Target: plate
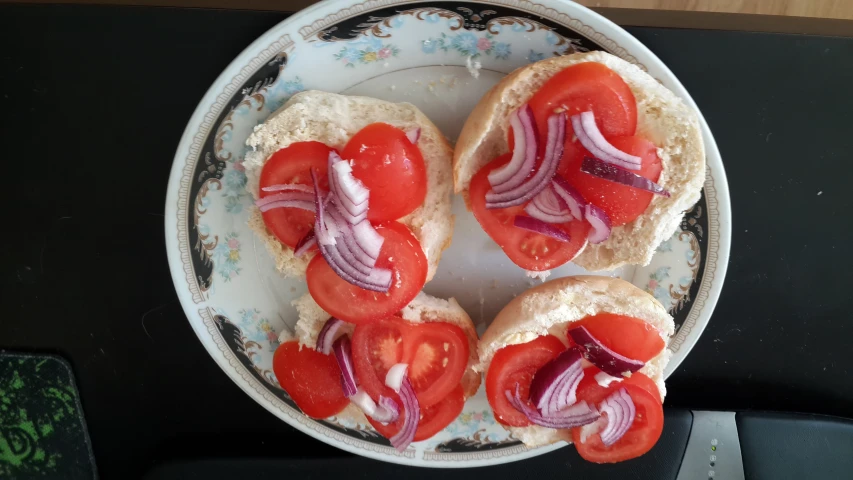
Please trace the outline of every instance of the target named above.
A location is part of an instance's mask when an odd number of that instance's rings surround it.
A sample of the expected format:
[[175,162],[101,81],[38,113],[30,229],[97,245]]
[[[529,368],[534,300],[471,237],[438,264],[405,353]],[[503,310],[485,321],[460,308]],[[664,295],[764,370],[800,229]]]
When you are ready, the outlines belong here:
[[[294,326],[298,315],[289,302],[306,292],[304,282],[284,279],[275,272],[269,255],[246,225],[252,197],[245,190],[246,178],[242,165],[247,135],[298,91],[314,89],[411,102],[423,110],[451,140],[455,140],[467,115],[484,92],[512,69],[549,56],[596,49],[606,50],[641,67],[695,107],[691,98],[671,72],[649,50],[616,25],[577,4],[558,0],[449,1],[413,3],[400,0],[369,0],[355,4],[346,0],[328,0],[295,14],[260,37],[228,66],[203,98],[186,128],[175,157],[168,187],[166,210],[166,238],[170,268],[180,301],[194,330],[214,360],[245,392],[279,418],[310,435],[346,451],[385,461],[432,467],[471,467],[514,461],[548,452],[565,444],[528,449],[497,425],[481,388],[478,395],[468,400],[461,416],[438,435],[399,453],[370,427],[332,418],[318,422],[303,415],[276,381],[271,366],[280,331]],[[730,206],[725,174],[714,139],[703,118],[702,125],[707,152],[708,175],[700,202],[685,215],[679,230],[660,246],[650,266],[625,268],[602,274],[622,277],[649,292],[669,308],[676,320],[677,332],[670,345],[674,353],[667,376],[683,361],[710,319],[725,276],[730,241]],[[453,245],[445,252],[436,277],[424,290],[438,297],[455,297],[476,322],[479,333],[513,296],[535,284],[484,234],[459,197],[453,203],[456,224]],[[553,271],[555,277],[584,272],[569,264]]]

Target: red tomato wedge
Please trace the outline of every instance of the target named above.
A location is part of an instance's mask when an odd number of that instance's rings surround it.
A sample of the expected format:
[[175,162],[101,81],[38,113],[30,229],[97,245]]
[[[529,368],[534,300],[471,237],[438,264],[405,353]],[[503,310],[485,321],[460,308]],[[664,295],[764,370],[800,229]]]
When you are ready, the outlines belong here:
[[[637,111],[636,100],[627,83],[616,73],[604,65],[596,62],[587,62],[565,68],[550,79],[536,92],[529,102],[537,122],[538,132],[547,132],[547,118],[558,110],[565,111],[569,117],[587,111],[594,112],[597,125],[606,138],[635,135],[637,124]],[[572,134],[571,122],[566,131],[567,144],[571,142]]]
[[513,263],[526,270],[537,271],[547,270],[560,266],[573,259],[586,243],[590,227],[588,223],[577,220],[556,226],[567,232],[571,238],[571,242],[562,242],[547,236],[513,226],[513,221],[516,215],[526,215],[522,206],[499,209],[487,209],[485,197],[491,186],[488,179],[489,172],[508,162],[511,155],[506,154],[489,163],[473,176],[469,189],[470,205],[474,215],[484,230],[503,250]]
[[426,167],[419,148],[410,141],[402,130],[384,123],[375,123],[365,127],[349,140],[341,155],[344,160],[352,160],[353,175],[364,183],[370,192],[368,219],[374,222],[395,220],[412,212],[424,202],[427,189]]
[[341,411],[350,403],[345,396],[341,384],[341,373],[334,355],[325,355],[307,347],[300,347],[297,341],[282,343],[276,350],[273,360],[273,371],[281,386],[305,414],[311,418],[320,419],[335,415]]
[[[591,155],[578,141],[568,142],[558,172],[576,188],[586,200],[603,209],[610,218],[613,226],[623,225],[639,217],[648,207],[654,195],[650,192],[602,179],[580,171],[583,158]],[[641,169],[633,172],[654,182],[658,182],[662,169],[661,161],[657,154],[656,145],[640,136],[607,138],[609,142],[617,148],[629,154],[638,156],[643,160]]]
[[393,273],[392,285],[387,293],[366,290],[349,283],[334,272],[322,256],[316,256],[309,264],[306,274],[306,279],[309,292],[316,302],[329,314],[345,321],[356,324],[364,324],[382,319],[398,312],[418,294],[425,284],[428,267],[427,259],[418,240],[406,226],[395,221],[375,225],[377,232],[385,238],[375,267],[391,269]]
[[565,350],[566,346],[555,336],[548,335],[539,337],[532,341],[523,344],[507,346],[496,352],[488,368],[486,379],[486,390],[488,401],[494,412],[495,418],[503,425],[523,427],[532,425],[525,415],[514,408],[506,398],[505,393],[508,390],[514,393],[516,384],[520,386],[520,398],[529,399],[529,387],[534,375],[540,368]]
[[361,387],[376,401],[380,395],[389,396],[394,392],[385,385],[385,378],[389,368],[398,363],[405,363],[409,365],[407,372],[421,407],[429,407],[442,401],[458,386],[466,368],[469,356],[469,341],[461,328],[451,324],[440,322],[413,324],[396,317],[390,317],[370,324],[357,326],[352,337],[354,368]]
[[[665,343],[656,329],[645,321],[632,317],[609,313],[601,313],[572,323],[568,326],[568,330],[583,326],[597,339],[610,349],[628,358],[647,362],[660,353],[665,347]],[[568,343],[573,344],[571,336]]]
[[579,453],[586,460],[597,463],[614,463],[638,457],[649,451],[656,443],[662,433],[664,420],[661,400],[657,388],[652,380],[640,373],[635,373],[629,378],[621,382],[616,382],[602,388],[593,378],[594,374],[586,369],[584,377],[577,389],[577,398],[597,405],[611,393],[621,388],[626,388],[636,408],[636,415],[633,423],[624,436],[615,443],[608,447],[603,444],[598,434],[594,434],[587,438],[585,442],[581,442],[581,428],[572,429],[573,442]]
[[[421,405],[421,414],[417,429],[413,441],[422,441],[430,438],[442,430],[461,414],[465,402],[463,390],[460,384],[440,402],[425,408]],[[389,439],[399,431],[403,424],[403,411],[401,407],[400,418],[393,424],[384,425],[369,418],[367,419],[375,429],[385,437]],[[401,404],[397,396],[393,394],[396,401]]]
[[[328,191],[328,159],[331,148],[320,142],[310,141],[295,143],[274,153],[264,165],[261,174],[259,184],[261,198],[281,192],[264,192],[262,188],[274,185],[294,183],[308,185],[312,185],[310,174],[312,168],[317,170],[320,187]],[[293,249],[298,243],[313,227],[315,216],[313,212],[295,208],[276,208],[263,213],[264,223],[277,239]]]

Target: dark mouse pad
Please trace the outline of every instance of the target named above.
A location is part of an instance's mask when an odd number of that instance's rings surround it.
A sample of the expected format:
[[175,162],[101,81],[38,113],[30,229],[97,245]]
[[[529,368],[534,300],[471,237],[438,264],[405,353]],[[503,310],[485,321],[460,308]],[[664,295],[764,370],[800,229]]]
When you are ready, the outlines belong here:
[[19,480],[38,479],[92,479],[97,477],[95,464],[78,393],[70,365],[62,358],[51,355],[40,355],[0,353],[0,477]]

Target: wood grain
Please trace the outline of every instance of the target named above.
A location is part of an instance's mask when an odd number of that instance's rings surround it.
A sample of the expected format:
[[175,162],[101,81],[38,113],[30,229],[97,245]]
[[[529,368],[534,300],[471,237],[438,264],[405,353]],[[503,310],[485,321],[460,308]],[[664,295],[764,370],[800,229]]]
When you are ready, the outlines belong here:
[[756,14],[780,16],[838,19],[853,19],[853,1],[849,0],[575,0],[581,4],[589,7],[606,8],[618,8],[642,10],[659,10],[748,14]]

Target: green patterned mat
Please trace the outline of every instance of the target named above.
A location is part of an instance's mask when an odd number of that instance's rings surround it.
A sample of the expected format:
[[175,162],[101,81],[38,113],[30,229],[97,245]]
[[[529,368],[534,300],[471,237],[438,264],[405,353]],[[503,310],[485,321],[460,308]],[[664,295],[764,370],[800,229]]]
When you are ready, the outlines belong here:
[[76,385],[70,366],[63,358],[49,355],[31,355],[0,353],[0,478],[20,480],[39,479],[97,479],[95,464]]

